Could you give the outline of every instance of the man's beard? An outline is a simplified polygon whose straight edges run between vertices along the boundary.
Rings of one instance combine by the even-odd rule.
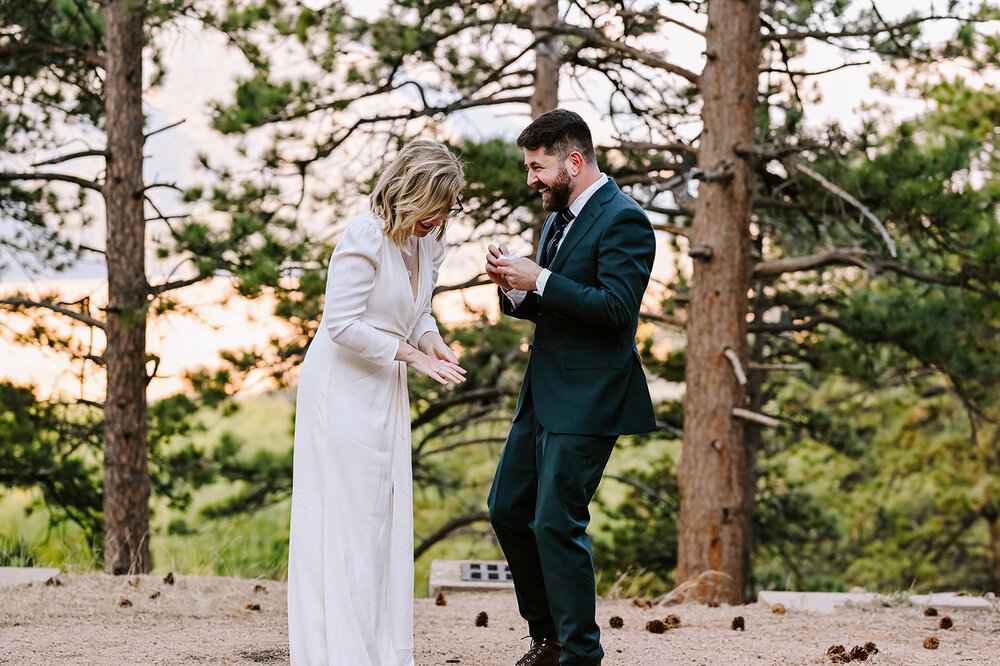
[[[573,188],[570,176],[564,165],[560,165],[560,169],[554,182],[549,186],[550,192],[550,196],[547,206],[543,200],[543,208],[550,212],[559,211],[567,209],[569,205],[569,200]]]

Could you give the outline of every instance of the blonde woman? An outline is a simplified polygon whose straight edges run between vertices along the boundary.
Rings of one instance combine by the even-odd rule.
[[[351,219],[331,258],[322,323],[304,359],[297,395],[288,584],[289,635],[292,666],[412,666],[413,548],[410,430],[405,366],[445,384],[462,382],[465,371],[441,337],[429,305],[444,253],[443,228],[450,214],[461,208],[458,196],[465,182],[460,161],[442,145],[429,140],[416,140],[406,145],[378,180],[370,198],[370,211]]]

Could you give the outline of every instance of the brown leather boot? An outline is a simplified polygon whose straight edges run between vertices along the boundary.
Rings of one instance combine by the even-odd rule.
[[[559,666],[559,661],[562,645],[557,641],[550,638],[546,638],[539,641],[532,640],[531,648],[522,658],[517,661],[515,666]]]

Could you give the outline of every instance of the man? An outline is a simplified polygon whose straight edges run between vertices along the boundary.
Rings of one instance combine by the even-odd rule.
[[[655,430],[653,410],[635,343],[639,309],[655,256],[655,237],[644,211],[599,170],[588,125],[574,112],[558,109],[539,116],[518,136],[517,145],[524,151],[528,185],[540,192],[544,209],[550,213],[542,232],[537,261],[514,256],[505,246],[490,246],[486,269],[491,280],[499,286],[501,310],[508,315],[533,321],[537,327],[514,418],[489,496],[491,522],[510,566],[521,615],[527,620],[533,645],[517,666],[596,665],[603,659],[599,628],[595,620],[595,587],[591,549],[586,530],[590,517],[588,508],[618,435]]]

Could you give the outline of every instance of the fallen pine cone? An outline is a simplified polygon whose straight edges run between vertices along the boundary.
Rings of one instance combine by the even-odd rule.
[[[123,608],[132,606],[132,602],[129,599],[125,598],[121,598],[118,603],[118,606]]]
[[[651,633],[657,634],[661,634],[667,631],[668,629],[667,625],[662,621],[658,619],[654,619],[646,622],[646,630]]]
[[[668,626],[668,628],[673,629],[681,627],[681,619],[675,614],[671,614],[666,617],[664,621]]]
[[[939,627],[946,630],[953,628],[953,622],[950,616],[943,616],[939,622]]]
[[[248,603],[246,606],[246,610],[256,611],[260,611],[262,609],[261,608],[260,604],[256,603]]]
[[[843,645],[833,645],[828,648],[826,653],[831,662],[836,663],[848,663],[850,660]]]
[[[939,645],[939,640],[935,637],[926,637],[923,642],[923,647],[930,650],[938,649]]]
[[[875,643],[870,641],[864,645],[867,652],[871,655],[877,654],[879,651]]]
[[[609,620],[609,625],[613,628],[618,629],[623,627],[623,619],[619,616],[612,616]]]
[[[173,572],[169,572],[163,579],[163,583],[170,585],[175,585],[175,578]]]
[[[253,589],[254,594],[255,593],[265,593],[268,591],[267,590],[265,586],[261,584],[256,584]]]
[[[438,606],[445,606],[447,603],[445,596],[439,592],[435,599],[435,604]]]
[[[154,591],[149,597],[151,599],[156,599],[160,597],[162,592],[158,591]]]
[[[56,577],[49,577],[45,582],[45,586],[62,586],[63,584],[60,578]],[[30,582],[29,585],[30,587]]]
[[[847,649],[842,645],[833,645],[828,648],[826,655],[841,654],[845,654]]]
[[[771,612],[775,614],[786,614],[786,608],[782,604],[778,603],[771,607]]]
[[[928,607],[924,609],[924,615],[930,617],[937,616],[938,612],[936,608],[932,607]]]
[[[742,616],[738,616],[732,620],[732,629],[734,630],[745,631],[745,621]]]
[[[652,608],[653,604],[652,600],[645,598],[634,598],[632,601],[632,605],[636,607],[647,608]]]
[[[476,617],[474,622],[475,626],[480,627],[487,627],[488,623],[488,616],[485,611],[481,611]]]
[[[861,646],[854,646],[850,652],[849,657],[851,661],[856,661],[863,662],[868,660],[869,654],[865,648]]]

